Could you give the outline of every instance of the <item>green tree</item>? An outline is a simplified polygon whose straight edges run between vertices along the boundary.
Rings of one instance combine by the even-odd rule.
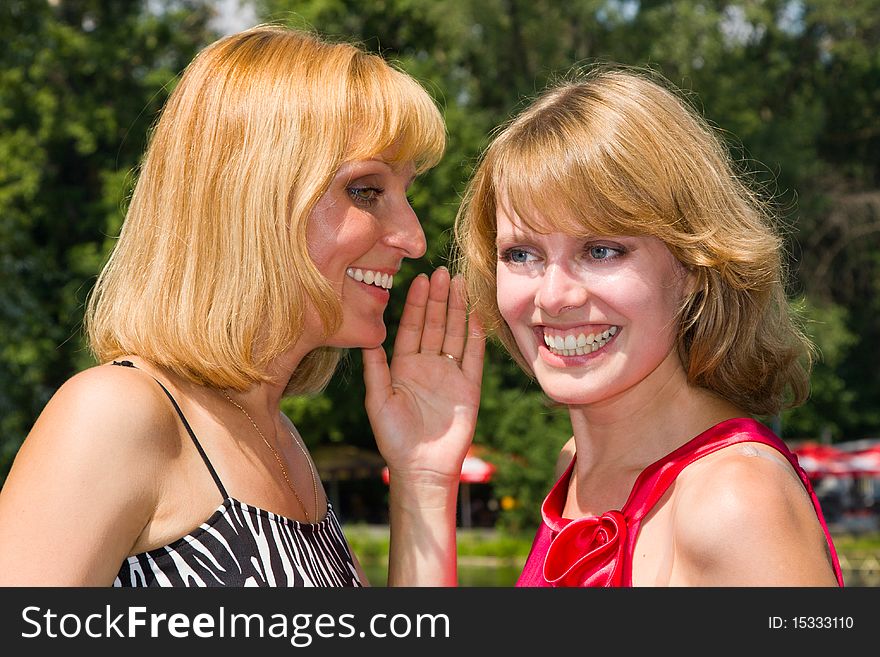
[[[544,0],[381,0],[256,0],[261,19],[314,28],[326,35],[359,41],[422,80],[441,106],[449,131],[449,148],[442,162],[413,186],[413,203],[425,227],[430,250],[423,260],[407,263],[386,314],[389,351],[409,278],[448,261],[450,232],[463,188],[491,133],[549,81],[577,66],[604,60],[656,69],[681,88],[726,138],[744,176],[774,202],[787,240],[793,303],[802,310],[820,353],[809,403],[780,417],[783,437],[855,438],[880,434],[880,380],[874,346],[880,339],[880,33],[878,0]],[[63,379],[91,363],[79,335],[83,301],[119,227],[125,203],[148,132],[176,76],[200,46],[210,41],[208,2],[192,1],[115,3],[109,0],[7,0],[0,10],[0,159],[0,426],[0,473],[4,472],[35,416]],[[477,441],[493,448],[499,462],[496,492],[522,502],[505,517],[512,526],[537,521],[537,503],[550,485],[556,454],[570,431],[566,414],[553,407],[496,344],[489,347]],[[326,392],[284,402],[310,445],[342,442],[369,447],[373,442],[363,407],[360,355],[352,352]]]
[[[0,336],[0,482],[5,476],[15,452],[44,404],[66,378],[92,363],[80,333],[84,300],[121,224],[124,204],[149,130],[176,75],[208,39],[209,8],[202,2],[176,2],[165,9],[151,2],[119,2],[92,0],[7,0],[0,9],[0,110]]]
[[[878,305],[878,150],[880,90],[880,14],[876,1],[804,0],[581,0],[563,3],[549,0],[448,0],[386,0],[374,4],[347,0],[260,0],[261,16],[363,42],[417,76],[435,93],[448,121],[450,148],[445,160],[420,183],[416,206],[429,238],[429,256],[412,270],[442,263],[459,195],[489,134],[549,81],[593,62],[614,62],[656,69],[681,88],[727,141],[743,176],[774,205],[787,240],[793,304],[803,305],[820,353],[813,380],[813,396],[806,406],[781,416],[782,437],[818,436],[822,431],[840,439],[880,431],[878,404],[880,380],[874,367],[865,367],[880,332]],[[531,469],[527,475],[501,465],[495,490],[531,501],[550,484],[555,453],[567,432],[567,418],[548,407],[541,394],[495,345],[490,345],[477,441],[489,444],[499,453],[526,458]],[[327,390],[328,410],[353,393],[346,382]],[[362,435],[365,419],[352,404],[349,429]],[[393,328],[404,289],[399,289],[387,315]]]

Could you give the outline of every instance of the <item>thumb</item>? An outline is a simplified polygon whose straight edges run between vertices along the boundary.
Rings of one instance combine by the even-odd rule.
[[[380,408],[392,393],[391,376],[387,361],[387,357],[382,346],[371,348],[362,348],[364,381],[366,390],[365,403],[368,411],[372,408]]]

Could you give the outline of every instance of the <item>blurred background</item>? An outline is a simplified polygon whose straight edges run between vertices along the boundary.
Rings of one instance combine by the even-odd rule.
[[[66,378],[94,364],[80,333],[84,303],[118,231],[150,129],[181,71],[197,51],[221,35],[269,21],[307,28],[375,50],[423,82],[439,103],[448,125],[449,145],[444,161],[414,184],[411,196],[430,246],[424,259],[406,264],[387,311],[389,350],[409,278],[446,263],[453,220],[464,185],[489,134],[549,81],[575,67],[599,61],[648,66],[668,77],[723,134],[744,176],[774,203],[786,237],[791,277],[790,296],[821,352],[807,405],[764,421],[798,452],[817,485],[850,585],[880,586],[880,459],[871,459],[880,439],[880,124],[880,0],[253,0],[211,1],[195,0],[2,0],[0,14],[0,485],[40,409]],[[460,547],[462,584],[509,585],[529,548],[559,448],[571,434],[567,415],[552,406],[499,348],[490,344],[477,435],[460,494]],[[316,397],[286,399],[284,408],[307,441],[356,551],[381,585],[387,541],[387,488],[364,409],[360,354],[351,353],[330,388]]]

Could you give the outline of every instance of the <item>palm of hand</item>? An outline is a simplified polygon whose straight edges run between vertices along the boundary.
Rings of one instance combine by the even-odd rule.
[[[399,329],[393,358],[389,369],[382,348],[364,350],[364,371],[367,388],[366,407],[378,446],[391,471],[423,472],[458,478],[462,462],[473,437],[479,405],[484,339],[478,323],[471,319],[470,331],[466,332],[467,317],[460,282],[450,286],[446,270],[438,270],[426,287],[424,277],[417,278],[410,289]]]
[[[469,380],[456,363],[444,355],[418,353],[393,359],[391,369],[393,394],[387,399],[385,407],[377,414],[375,434],[384,436],[388,452],[416,462],[432,463],[441,469],[445,455],[456,475],[474,434],[480,395],[480,388]]]

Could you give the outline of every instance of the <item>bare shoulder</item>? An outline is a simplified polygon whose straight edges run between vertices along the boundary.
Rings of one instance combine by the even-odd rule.
[[[110,488],[131,488],[141,482],[144,486],[156,485],[163,465],[179,444],[173,409],[158,384],[145,372],[123,367],[96,366],[74,375],[59,388],[42,411],[18,452],[6,484],[12,487],[32,482],[41,488],[40,479],[51,475],[51,481],[66,481],[72,496],[80,489],[80,482],[88,481],[91,486],[83,486],[83,492],[97,491],[96,482],[102,482]]]
[[[145,372],[131,368],[110,366],[95,366],[73,376],[62,385],[48,403],[35,424],[28,440],[53,442],[55,447],[62,448],[69,443],[79,447],[125,449],[132,446],[143,448],[143,439],[150,436],[153,448],[161,446],[154,443],[159,436],[167,436],[174,425],[173,409],[156,381]]]
[[[787,516],[786,512],[805,495],[792,469],[781,455],[761,445],[741,444],[729,447],[705,457],[684,470],[677,480],[676,515],[692,519],[681,527],[683,532],[694,531],[694,539],[708,542],[717,537],[720,542],[726,541],[731,521],[739,528],[743,522],[750,526],[771,521],[771,515]]]
[[[574,437],[571,437],[562,447],[558,456],[555,468],[555,479],[559,479],[568,467],[574,457],[576,451]]]
[[[179,437],[167,398],[163,404],[161,388],[146,373],[122,367],[97,366],[73,376],[58,389],[38,418],[18,452],[0,494],[0,584],[97,585],[109,583],[154,512],[165,471]]]
[[[772,448],[758,443],[742,443],[718,451],[687,468],[676,482],[674,534],[676,552],[693,583],[709,585],[822,585],[834,583],[825,537],[809,496],[798,476],[784,456]]]

